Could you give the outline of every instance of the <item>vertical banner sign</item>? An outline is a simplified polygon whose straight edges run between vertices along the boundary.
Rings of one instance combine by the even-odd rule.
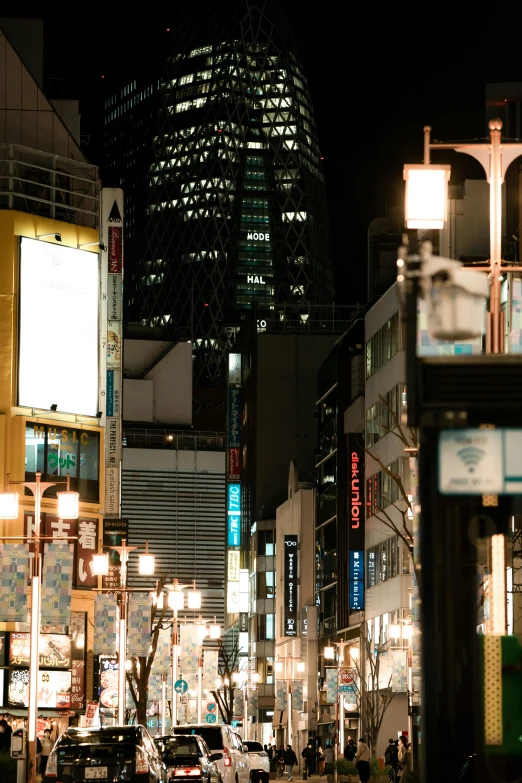
[[[98,594],[95,599],[94,624],[94,634],[93,651],[95,655],[115,655],[117,646],[117,600],[113,595],[105,594]]]
[[[228,523],[227,528],[228,532],[227,539],[229,547],[240,547],[240,528],[241,506],[241,484],[229,483],[227,486],[227,509]]]
[[[283,636],[297,636],[297,623],[298,609],[297,602],[298,570],[298,535],[284,535],[284,621]]]
[[[218,650],[205,650],[203,657],[203,677],[202,686],[204,690],[211,691],[215,689],[216,685],[216,680],[218,676]]]
[[[78,518],[78,525],[76,584],[77,588],[97,588],[97,577],[92,574],[92,556],[97,552],[98,534],[98,520],[95,518]]]
[[[73,567],[74,562],[72,545],[64,544],[47,544],[42,572],[41,603],[40,615],[42,624],[70,625],[71,609]]]
[[[338,694],[338,667],[327,667],[325,671],[326,671],[326,701],[329,705],[337,702]]]
[[[127,652],[129,656],[147,656],[151,642],[151,601],[148,593],[130,593],[128,600],[128,614],[127,627],[128,631],[127,640]]]
[[[198,668],[198,642],[194,627],[188,624],[183,624],[179,626],[180,658],[183,675],[192,672],[197,672]]]
[[[240,433],[241,399],[241,388],[229,387],[228,394],[228,481],[240,481]]]
[[[408,691],[407,680],[408,671],[407,662],[407,650],[400,649],[398,650],[391,650],[392,660],[392,692],[399,693],[404,693]]]
[[[244,696],[242,688],[234,688],[233,713],[235,719],[242,718],[244,717]]]
[[[291,680],[292,698],[292,709],[299,712],[304,712],[304,684],[303,680]]]
[[[364,575],[365,525],[364,474],[364,433],[349,433],[347,437],[349,475],[348,479],[349,495],[348,499],[349,509],[349,605],[350,611],[364,611]]]
[[[123,191],[118,188],[102,188],[102,213],[101,220],[102,242],[105,248],[102,254],[103,287],[102,292],[102,322],[101,326],[102,340],[102,355],[101,378],[103,387],[100,402],[100,409],[105,413],[106,438],[105,445],[105,516],[119,518],[121,513],[120,501],[122,425],[122,397],[123,341],[122,318],[124,258],[123,235],[124,231],[123,216]]]
[[[155,674],[168,674],[172,669],[172,659],[171,655],[172,641],[172,634],[169,628],[159,630],[157,646],[152,668]]]
[[[287,709],[287,685],[286,680],[276,680],[275,697],[275,711],[282,711]]]
[[[0,547],[0,622],[20,622],[25,623],[27,619],[27,584],[29,577],[29,554],[28,547],[15,544],[5,544]]]
[[[124,519],[103,519],[103,552],[109,554],[109,571],[108,575],[103,577],[102,585],[104,589],[118,589],[121,585],[121,562],[119,552],[113,548],[121,546],[123,538],[128,541],[128,520]]]
[[[257,717],[259,708],[258,701],[258,690],[254,688],[250,688],[248,691],[248,700],[247,705],[248,717]]]

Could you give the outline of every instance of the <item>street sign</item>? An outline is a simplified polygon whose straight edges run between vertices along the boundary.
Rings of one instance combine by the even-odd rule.
[[[182,679],[175,681],[174,689],[177,693],[182,694],[186,693],[188,689],[188,683]]]
[[[338,684],[338,688],[339,692],[353,692],[355,689],[355,685],[357,678],[357,669],[350,667],[341,667],[339,670]]]
[[[206,722],[209,723],[215,723],[217,722],[217,718],[215,714],[208,713],[206,716]]]
[[[206,707],[207,711],[210,713],[215,713],[217,709],[217,706],[215,702],[207,702]]]
[[[441,430],[439,436],[439,449],[438,490],[443,495],[522,494],[522,477],[520,467],[520,454],[522,446],[522,429],[510,428],[484,429],[457,429]]]

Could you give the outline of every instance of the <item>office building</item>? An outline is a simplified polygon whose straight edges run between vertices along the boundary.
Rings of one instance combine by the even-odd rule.
[[[156,45],[158,50],[139,71],[128,65],[125,79],[109,84],[105,107],[105,181],[125,189],[128,248],[126,258],[125,306],[128,336],[156,335],[159,339],[192,340],[195,386],[224,386],[226,381],[226,354],[244,320],[244,311],[255,307],[261,319],[285,319],[288,311],[307,314],[310,304],[331,304],[333,298],[332,265],[321,156],[308,88],[297,48],[284,16],[270,0],[257,4],[243,0],[232,0],[211,6],[190,2],[188,16],[180,15],[174,34]]]

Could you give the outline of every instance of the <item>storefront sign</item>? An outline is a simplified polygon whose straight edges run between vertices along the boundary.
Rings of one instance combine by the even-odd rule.
[[[109,554],[109,574],[103,577],[103,589],[113,589],[121,586],[121,566],[120,553],[112,547],[120,547],[124,538],[128,541],[128,520],[124,519],[103,519],[103,551]]]
[[[107,364],[107,368],[121,369],[122,338],[121,335],[121,322],[117,321],[109,321],[107,327],[107,343],[106,348]]]
[[[241,476],[240,471],[240,448],[228,448],[228,481],[239,481]]]
[[[242,364],[241,359],[241,353],[229,353],[229,367],[228,382],[230,385],[235,384],[241,384],[242,379],[241,368]]]
[[[227,527],[228,531],[227,539],[229,547],[240,547],[240,526],[241,504],[241,485],[237,483],[227,485],[227,509],[228,523]]]
[[[97,587],[97,577],[92,574],[92,556],[97,552],[98,534],[98,520],[95,518],[78,518],[78,525],[76,584],[76,588],[93,588]]]
[[[239,550],[228,550],[228,582],[240,582],[240,554]]]
[[[122,394],[121,393],[121,370],[107,370],[106,391],[106,417],[120,417],[122,412],[121,405]]]
[[[298,607],[297,603],[298,569],[298,535],[284,535],[284,596],[285,600],[284,613],[284,621],[283,636],[297,636],[297,625]]]
[[[227,587],[227,612],[235,614],[239,613],[240,607],[240,599],[239,582],[228,582]]]
[[[105,473],[105,516],[110,517],[114,516],[119,517],[120,501],[120,465],[106,466]]]
[[[241,402],[241,390],[238,388],[229,388],[228,393],[228,444],[229,448],[240,448],[240,424]]]
[[[349,585],[349,607],[351,611],[364,611],[364,551],[350,551],[350,555],[349,572],[350,576]]]
[[[365,589],[364,574],[365,523],[364,472],[364,433],[350,433],[347,437],[348,459],[348,477],[349,497],[348,501],[349,525],[349,607],[350,611],[364,611],[364,593]]]
[[[108,277],[108,306],[107,315],[109,321],[121,321],[122,301],[122,275],[110,273]]]
[[[120,418],[112,417],[106,419],[106,440],[107,444],[106,463],[107,466],[120,465],[121,461],[121,451],[122,447],[121,438],[121,422]]]
[[[108,261],[109,273],[121,273],[123,265],[123,227],[121,226],[110,225],[108,228]]]

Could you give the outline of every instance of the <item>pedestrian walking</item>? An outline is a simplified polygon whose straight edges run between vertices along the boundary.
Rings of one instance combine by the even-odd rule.
[[[325,775],[325,759],[323,749],[320,744],[317,750],[317,768],[319,777]]]
[[[267,749],[267,754],[269,758],[270,762],[273,758],[274,754],[274,748],[269,742]]]
[[[277,752],[277,756],[279,760],[284,761],[284,757],[285,749],[283,744],[282,744]]]
[[[298,762],[296,755],[291,745],[288,744],[284,753],[284,763],[286,768],[288,780],[290,781],[293,780],[292,774],[293,772],[293,768]]]
[[[386,748],[384,757],[386,765],[390,766],[396,774],[398,769],[398,749],[395,741],[391,738],[387,747]]]
[[[398,771],[397,780],[401,780],[401,783],[406,783],[411,778],[412,764],[412,759],[411,748],[407,738],[403,735],[399,736],[398,749]]]
[[[359,741],[354,759],[361,783],[367,783],[370,778],[370,750],[364,738],[360,738]]]
[[[313,742],[309,741],[304,749],[303,748],[302,755],[305,763],[305,767],[306,771],[309,776],[313,774],[314,768],[314,762],[315,754],[311,743]]]
[[[334,758],[334,750],[333,746],[329,745],[325,747],[324,754],[325,770],[328,775],[334,772],[333,768]],[[331,765],[333,766],[326,771],[326,765]]]
[[[40,772],[43,779],[45,776],[45,774],[48,758],[52,750],[54,742],[51,739],[51,733],[50,729],[45,729],[42,741],[42,749],[40,759]]]
[[[357,748],[353,739],[351,737],[343,751],[344,758],[352,762],[357,752]]]

